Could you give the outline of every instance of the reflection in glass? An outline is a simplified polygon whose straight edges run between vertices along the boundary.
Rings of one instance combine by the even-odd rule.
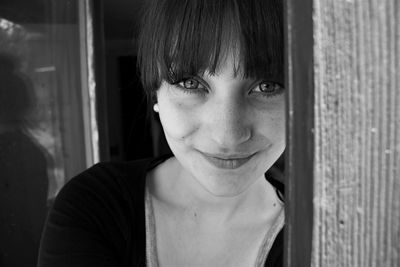
[[[57,193],[66,182],[68,178],[72,177],[94,162],[87,162],[87,151],[85,144],[84,119],[82,94],[88,88],[83,85],[86,77],[81,75],[85,62],[82,58],[81,43],[87,41],[81,39],[78,1],[60,1],[36,0],[34,1],[7,1],[0,4],[0,266],[36,266],[37,254],[41,233],[48,208]]]

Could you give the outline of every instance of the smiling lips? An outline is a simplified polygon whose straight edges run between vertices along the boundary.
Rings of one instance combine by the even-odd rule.
[[[213,165],[218,168],[225,169],[234,169],[238,168],[243,165],[251,159],[254,154],[252,154],[248,156],[224,156],[208,154],[201,152],[201,154],[207,161]]]

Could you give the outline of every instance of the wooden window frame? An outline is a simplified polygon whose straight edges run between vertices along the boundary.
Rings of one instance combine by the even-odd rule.
[[[312,0],[286,0],[285,5],[285,78],[287,91],[286,124],[287,134],[286,141],[287,145],[286,154],[286,188],[285,192],[286,202],[285,214],[286,218],[284,262],[285,267],[300,266],[310,266],[311,262],[313,214],[313,171],[314,145],[313,141],[314,117],[314,76],[313,53],[313,15]]]

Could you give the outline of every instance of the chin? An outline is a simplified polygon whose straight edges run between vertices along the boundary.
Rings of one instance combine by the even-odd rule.
[[[258,155],[249,162],[237,169],[220,169],[213,166],[201,159],[192,160],[188,166],[192,176],[202,188],[212,195],[219,197],[234,197],[240,195],[253,185],[257,180],[264,176],[264,174],[274,162],[272,157],[261,157]],[[196,162],[195,166],[192,162]]]

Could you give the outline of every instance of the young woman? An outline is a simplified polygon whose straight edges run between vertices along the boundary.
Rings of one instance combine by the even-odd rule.
[[[154,159],[122,163],[104,163],[96,165],[70,181],[59,194],[49,216],[42,240],[39,266],[282,266],[282,232],[284,221],[284,208],[273,181],[265,177],[266,172],[285,150],[285,102],[283,80],[282,1],[275,0],[151,0],[148,4],[143,20],[138,52],[139,66],[144,87],[154,102],[154,111],[159,114],[166,138],[173,154]]]

